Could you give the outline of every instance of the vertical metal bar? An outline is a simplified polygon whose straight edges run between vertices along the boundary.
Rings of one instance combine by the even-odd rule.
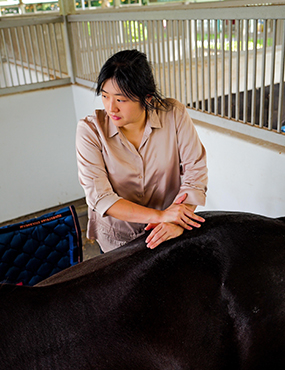
[[[147,44],[148,48],[147,47],[149,59],[151,59],[151,37],[152,33],[151,28],[151,21],[148,20],[147,23],[147,42],[148,40]]]
[[[151,31],[152,39],[152,54],[151,52],[152,57],[151,59],[153,64],[154,74],[156,77],[157,71],[157,64],[156,57],[155,42],[155,38],[156,34],[155,32],[154,21],[151,21],[151,25],[152,33]]]
[[[80,40],[81,47],[79,51],[80,72],[81,72],[79,76],[79,77],[84,78],[85,78],[86,65],[85,58],[86,58],[85,53],[85,47],[84,28],[84,21],[80,22],[78,22],[79,28],[79,42]],[[79,75],[79,70],[78,73]]]
[[[24,34],[24,30],[22,26],[21,28],[21,31],[23,43],[25,54],[26,59],[28,68],[29,75],[30,79],[30,83],[32,83],[32,76],[31,71],[29,58],[27,50],[26,38]]]
[[[92,21],[92,35],[93,41],[92,39],[93,50],[95,70],[94,71],[94,83],[95,83],[99,69],[100,69],[100,56],[98,44],[98,37],[96,24],[98,23],[96,21]]]
[[[254,51],[253,62],[252,81],[252,99],[251,104],[252,108],[251,113],[251,125],[255,125],[256,109],[256,80],[257,60],[257,30],[258,20],[254,20],[254,30],[253,43]]]
[[[123,42],[122,35],[122,23],[121,21],[117,21],[116,25],[117,29],[118,45],[118,51],[122,49]]]
[[[69,75],[71,72],[71,79],[73,84],[78,76],[79,78],[79,71],[78,71],[80,63],[79,61],[80,55],[80,51],[81,45],[80,47],[79,32],[79,27],[78,22],[71,23],[67,23],[67,19],[65,15],[64,17],[63,32],[65,37],[64,39],[65,41],[66,47],[68,51],[67,53],[68,61],[67,60],[68,71]],[[54,30],[54,42],[56,46],[57,59],[59,64],[58,46],[57,37],[55,31],[55,24],[53,28]],[[69,40],[72,40],[72,47],[70,44]],[[72,50],[75,51],[72,56]]]
[[[105,21],[102,21],[102,33],[103,39],[102,37],[103,45],[102,44],[103,48],[104,61],[105,61],[109,58],[108,43],[107,27],[107,21],[103,20]]]
[[[94,38],[95,50],[97,61],[97,69],[96,73],[95,80],[96,81],[97,76],[101,67],[103,63],[102,51],[100,45],[100,28],[98,20],[93,22],[94,34]],[[118,34],[121,35],[121,33]]]
[[[188,25],[189,49],[189,102],[190,108],[193,108],[193,87],[192,68],[192,28],[192,24],[193,20],[189,20],[187,21]]]
[[[143,49],[145,54],[147,53],[146,40],[146,36],[148,39],[148,34],[147,30],[148,32],[146,25],[147,24],[145,20],[143,21],[142,22],[143,41]],[[147,31],[147,35],[146,33]]]
[[[186,105],[187,105],[187,85],[186,66],[186,56],[185,41],[186,43],[185,32],[186,22],[184,19],[181,24],[182,28],[182,36],[181,34],[182,40],[182,55],[183,71],[183,75],[182,79],[184,82],[183,86],[184,92],[183,104]]]
[[[236,27],[237,45],[236,64],[236,97],[235,102],[236,100],[236,104],[235,111],[236,109],[235,115],[236,121],[239,121],[240,118],[239,113],[240,89],[240,44],[240,20],[237,20]]]
[[[82,53],[81,51],[82,59],[82,77],[85,78],[88,72],[88,59],[87,52],[86,37],[85,32],[86,34],[86,27],[85,29],[86,23],[85,21],[82,21],[80,27],[80,36],[82,44]]]
[[[128,22],[129,28],[129,45],[131,49],[133,48],[132,33],[132,25],[133,21],[129,20]]]
[[[95,43],[94,26],[94,21],[89,21],[89,50],[91,71],[90,74],[90,79],[91,81],[95,81],[96,75],[96,65],[97,67],[96,58],[96,51],[95,53],[96,47]]]
[[[264,22],[263,35],[263,44],[262,63],[262,78],[260,96],[260,111],[259,126],[263,128],[264,122],[264,115],[265,89],[265,84],[266,64],[266,59],[267,39],[267,21],[265,18]]]
[[[160,61],[158,43],[159,45],[159,36],[157,26],[157,20],[154,20],[153,23],[153,47],[155,64],[156,74],[156,80],[159,87],[159,89],[161,89],[161,85],[160,68]]]
[[[57,35],[56,33],[55,24],[52,24],[52,26],[54,34],[54,40],[56,55],[57,60],[58,64],[59,73],[59,77],[62,78],[62,73],[60,59],[59,53],[59,49],[56,35]],[[61,28],[60,29],[61,31]]]
[[[115,40],[114,42],[115,34],[113,33],[113,29],[112,25],[113,21],[109,20],[108,24],[109,32],[110,38],[109,36],[109,40],[108,47],[109,45],[110,54],[114,54],[114,52]]]
[[[76,67],[76,72],[75,77],[83,77],[81,76],[82,64],[82,43],[80,35],[81,35],[80,26],[81,26],[81,22],[77,21],[77,22],[71,24],[72,28],[72,32],[73,40],[76,40],[77,44],[75,55]]]
[[[8,32],[9,38],[10,43],[13,57],[16,74],[17,80],[17,85],[20,85],[20,82],[18,70],[16,59],[15,52],[15,50],[13,42],[11,35],[11,30],[12,29],[8,28]]]
[[[44,53],[45,61],[46,61],[46,65],[48,80],[52,79],[50,77],[49,65],[48,62],[46,47],[46,44],[44,39],[43,26],[41,23],[40,27],[40,31],[42,42],[43,49]]]
[[[74,27],[72,30],[72,23],[67,22],[67,17],[65,14],[63,17],[63,23],[56,25],[55,29],[58,29],[57,33],[60,44],[60,49],[61,51],[64,47],[66,58],[64,65],[65,71],[70,78],[72,84],[75,82],[77,71],[77,53],[75,52],[74,39],[77,47],[79,47],[78,42],[78,35],[73,35]],[[59,65],[60,77],[61,75],[61,60],[65,61],[64,60],[59,53]],[[55,38],[56,42],[57,44],[57,40]]]
[[[214,106],[214,114],[217,115],[218,115],[218,65],[217,60],[218,56],[217,45],[217,20],[215,20],[214,27],[215,48],[215,57],[214,61],[215,77],[215,87]]]
[[[4,31],[5,30],[1,29],[3,42],[4,43],[4,47],[6,55],[7,64],[9,72],[10,82],[12,86],[14,86],[12,73],[10,64],[8,51]]]
[[[121,46],[124,50],[125,48],[125,21],[120,21],[120,28],[121,32],[120,30],[121,42]]]
[[[174,98],[177,98],[177,91],[176,86],[177,88],[176,79],[176,55],[175,50],[176,52],[175,44],[174,27],[174,20],[171,21],[172,29],[171,27],[172,35],[172,49],[173,65],[173,69],[172,73],[173,77],[173,82],[174,88],[173,86],[174,92]]]
[[[160,24],[161,28],[161,33],[162,51],[162,71],[163,77],[162,75],[163,81],[163,94],[166,95],[166,66],[165,49],[165,42],[164,25],[164,20],[161,20]]]
[[[102,51],[101,42],[102,41],[101,36],[101,26],[100,28],[101,22],[99,21],[94,21],[94,26],[96,38],[96,45],[97,47],[96,52],[98,53],[99,65],[98,63],[99,69],[100,69],[103,63],[104,59]]]
[[[211,113],[211,37],[210,39],[211,31],[211,22],[208,18],[208,33],[207,37],[208,47],[208,113]]]
[[[87,49],[86,54],[88,66],[89,73],[88,74],[88,80],[92,80],[92,69],[93,71],[92,64],[92,59],[90,45],[91,33],[90,24],[89,20],[88,23],[86,20],[85,24],[85,28],[86,48]]]
[[[228,113],[228,118],[232,118],[232,20],[229,20],[228,23],[228,30],[229,48],[228,55],[229,53],[229,58],[228,69],[229,67],[228,76],[229,79],[228,84],[228,110],[227,115]]]
[[[156,42],[157,46],[157,50],[158,66],[158,70],[159,82],[160,90],[162,90],[162,84],[163,78],[162,73],[163,67],[161,63],[161,48],[162,38],[160,34],[161,27],[160,29],[159,25],[159,21],[157,20],[156,19],[156,24],[157,38]]]
[[[93,70],[92,73],[92,81],[95,81],[96,79],[96,73],[99,68],[98,67],[97,55],[96,48],[96,41],[94,25],[95,22],[94,21],[90,21],[90,25],[91,39],[90,37],[91,43],[91,54]]]
[[[106,60],[110,57],[110,53],[109,40],[107,28],[107,21],[104,21],[103,23],[104,27],[104,31],[103,33],[104,37],[103,41],[104,40],[105,59]]]
[[[165,21],[167,22],[166,28],[167,34],[167,56],[168,74],[168,96],[172,97],[172,92],[171,77],[171,73],[170,56],[170,37],[169,32],[170,22],[169,20]]]
[[[119,51],[118,42],[118,34],[119,36],[118,27],[118,21],[114,21],[112,22],[113,28],[113,38],[114,42],[115,52],[118,52]],[[94,51],[95,53],[95,50]]]
[[[179,38],[180,33],[179,30],[180,20],[175,20],[176,24],[177,40],[177,62],[178,86],[178,100],[181,101],[182,95],[181,77],[181,68],[180,57],[181,59],[180,52],[180,36]]]
[[[129,43],[128,28],[129,21],[125,20],[127,21],[124,21],[124,48],[128,48],[127,49],[129,48]]]
[[[132,43],[133,41],[132,48],[138,49],[137,48],[137,28],[136,26],[137,22],[136,20],[132,20],[131,22],[132,34]]]
[[[138,49],[139,49],[138,45],[139,37],[139,24],[137,20],[136,20],[133,22],[134,26],[134,32],[135,44],[135,48]]]
[[[268,128],[270,130],[272,130],[273,123],[273,119],[274,99],[274,87],[275,67],[276,45],[276,24],[277,20],[275,18],[273,21],[273,43],[271,49],[271,70],[270,85],[269,104],[269,109]],[[281,84],[278,86],[281,87]]]
[[[42,77],[42,81],[44,81],[44,74],[42,61],[40,48],[39,44],[37,28],[35,25],[33,28],[34,29],[35,41],[36,42],[37,50],[39,58],[40,66]]]
[[[0,58],[2,71],[3,75],[4,83],[4,87],[7,87],[7,83],[6,76],[4,68],[3,59],[4,61],[4,56],[2,56],[1,49],[0,47]],[[3,30],[1,30],[1,33],[3,39],[3,37]],[[3,44],[4,44],[4,40],[3,40]]]
[[[281,20],[283,21],[283,26],[282,43],[280,59],[280,65],[279,92],[278,104],[277,123],[277,132],[281,133],[281,121],[282,113],[285,109],[282,103],[283,102],[284,90],[284,78],[285,58],[285,20]]]
[[[201,24],[201,73],[201,94],[202,106],[201,106],[203,113],[205,110],[205,92],[204,71],[205,67],[204,62],[204,20],[200,20]]]
[[[141,21],[137,21],[137,26],[138,32],[137,30],[138,34],[138,48],[141,52],[142,51],[142,47],[141,32],[141,26],[142,22]]]
[[[243,33],[244,35],[244,49],[245,47],[244,62],[245,66],[244,67],[244,91],[243,118],[243,122],[246,123],[248,119],[247,117],[248,97],[248,20],[246,20],[248,19],[244,20],[244,28],[245,28]]]
[[[112,22],[114,21],[110,20],[106,22],[107,38],[107,44],[109,52],[107,53],[109,54],[108,57],[109,57],[115,53],[115,45],[113,29],[112,24]]]
[[[47,36],[49,48],[50,54],[52,65],[53,72],[54,76],[54,79],[56,79],[56,73],[54,59],[54,54],[52,48],[50,32],[50,28],[48,24],[46,24]]]
[[[21,65],[22,76],[23,75],[24,84],[26,84],[26,80],[24,64],[23,63],[22,52],[20,46],[18,32],[18,28],[15,27],[15,34],[17,46],[19,52],[19,56]]]
[[[104,25],[104,21],[97,21],[98,33],[98,49],[100,52],[101,60],[102,64],[106,59],[104,47],[104,31],[103,29]]]
[[[89,21],[85,21],[84,24],[85,32],[83,33],[85,40],[85,46],[86,64],[86,79],[89,80],[90,80],[90,76],[92,68],[90,61],[90,42],[89,33],[89,29],[88,24],[89,26]]]
[[[221,62],[222,66],[221,79],[221,116],[224,117],[225,115],[225,20],[221,20],[222,29],[221,38],[222,36],[221,49],[221,56],[222,54]]]
[[[126,40],[127,48],[130,49],[131,47],[131,37],[130,24],[130,20],[127,21],[126,34]]]
[[[198,48],[197,31],[197,20],[194,20],[194,30],[195,48],[195,73],[196,91],[196,110],[200,109],[199,108],[199,82],[198,65]]]

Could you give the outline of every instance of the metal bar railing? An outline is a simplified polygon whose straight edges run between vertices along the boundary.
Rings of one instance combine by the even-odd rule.
[[[245,7],[224,7],[220,4],[211,8],[182,5],[156,10],[155,8],[132,11],[98,11],[87,14],[77,14],[65,17],[57,16],[11,20],[0,22],[0,92],[11,88],[52,82],[56,80],[69,81],[70,62],[66,54],[66,32],[70,31],[68,38],[73,65],[72,78],[94,82],[103,64],[108,57],[117,51],[128,48],[136,48],[146,53],[152,64],[159,88],[164,95],[176,98],[195,111],[208,114],[212,118],[217,117],[245,126],[264,128],[268,131],[280,134],[285,123],[284,79],[285,19],[285,5]]]
[[[49,17],[31,18],[28,17],[6,20],[0,23],[0,56],[1,60],[0,83],[0,94],[26,90],[37,87],[54,86],[54,81],[57,85],[59,79],[61,84],[70,83],[66,62],[65,42],[62,31],[63,23],[63,18],[58,16]]]
[[[88,66],[88,74],[85,65],[76,60],[76,73],[78,77],[94,81],[102,65],[109,56],[117,51],[128,48],[136,48],[146,53],[151,61],[158,85],[164,95],[177,98],[190,108],[229,120],[264,128],[281,134],[281,127],[285,124],[284,99],[284,45],[284,17],[279,15],[285,10],[285,6],[280,6],[279,13],[276,5],[273,10],[270,6],[265,17],[264,7],[253,10],[249,8],[248,15],[242,7],[235,11],[231,9],[230,18],[227,9],[204,19],[205,9],[199,14],[198,10],[193,12],[178,11],[152,12],[145,11],[139,14],[122,12],[113,18],[112,13],[105,16],[89,15],[71,16],[67,18],[72,26],[77,22],[87,25],[92,29],[97,28],[97,35],[74,32],[73,37],[78,39],[75,53],[93,59],[93,63]],[[87,39],[92,38],[87,45],[93,50],[93,54],[84,49]],[[113,42],[107,42],[106,35]],[[116,28],[121,30],[113,35]],[[232,13],[236,13],[236,18],[232,18]]]
[[[279,133],[281,132],[282,122],[281,123],[282,117],[282,111],[284,111],[284,90],[282,87],[284,79],[285,58],[285,22],[283,22],[282,44],[282,45],[280,61],[280,65],[281,65],[279,73],[280,73],[279,80],[280,81],[279,90],[278,107],[277,132]],[[284,125],[284,120],[283,123]]]

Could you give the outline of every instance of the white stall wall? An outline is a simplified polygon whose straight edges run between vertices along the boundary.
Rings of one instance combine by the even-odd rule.
[[[93,90],[74,85],[58,88],[5,96],[0,98],[0,210],[0,223],[9,220],[84,197],[83,191],[78,183],[74,143],[76,126],[79,119],[92,113],[94,109],[102,107],[101,98],[96,98]],[[195,122],[198,133],[207,150],[209,171],[209,187],[206,207],[199,207],[198,210],[234,210],[258,213],[274,217],[285,215],[285,147],[280,147],[260,142],[218,129],[213,128],[206,124]]]
[[[208,157],[209,179],[208,193],[206,207],[197,210],[219,210],[242,211],[255,213],[273,217],[285,216],[285,147],[276,146],[272,144],[259,141],[222,129],[210,127],[206,124],[194,121],[201,140],[206,148]]]
[[[23,93],[0,97],[0,192],[0,222],[2,222],[45,209],[83,197],[83,192],[78,182],[77,175],[75,152],[75,140],[76,118],[72,86]]]
[[[76,119],[77,122],[82,118],[88,115],[92,114],[95,109],[99,109],[103,108],[103,104],[101,98],[102,97],[97,97],[94,90],[90,88],[82,87],[84,86],[73,85],[73,94]]]

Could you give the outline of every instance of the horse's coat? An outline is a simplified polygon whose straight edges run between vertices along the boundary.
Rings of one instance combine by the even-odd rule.
[[[182,236],[164,243],[152,251],[147,249],[144,242],[146,236],[141,237],[123,247],[63,271],[33,287],[24,287],[5,285],[0,286],[0,368],[4,370],[210,370],[285,370],[285,218],[273,219],[251,214],[223,212],[201,212],[206,221],[199,230],[185,231]]]

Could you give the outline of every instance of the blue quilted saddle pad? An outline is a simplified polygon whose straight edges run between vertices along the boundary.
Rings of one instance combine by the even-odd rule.
[[[37,218],[6,226],[0,228],[0,283],[5,283],[27,285],[32,286],[49,277],[50,276],[82,261],[82,244],[80,227],[74,206],[69,206],[54,212],[48,213]]]

